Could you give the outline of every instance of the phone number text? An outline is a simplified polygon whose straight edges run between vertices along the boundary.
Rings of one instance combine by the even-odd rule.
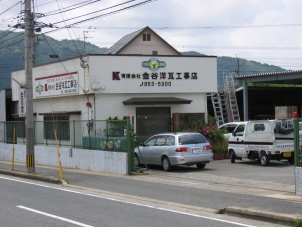
[[[149,81],[147,82],[143,82],[139,85],[142,86],[162,86],[160,87],[167,86],[171,86],[172,84],[173,83],[169,81],[165,82],[157,82]]]

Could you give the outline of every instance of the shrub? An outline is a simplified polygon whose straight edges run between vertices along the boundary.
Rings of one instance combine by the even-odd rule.
[[[302,219],[297,219],[298,220],[295,220],[294,224],[293,222],[293,227],[302,227]]]
[[[228,142],[225,138],[224,135],[224,131],[218,129],[216,125],[215,126],[216,120],[214,117],[210,117],[208,122],[210,123],[206,124],[205,124],[200,121],[198,122],[190,128],[188,128],[184,131],[196,131],[200,133],[207,138],[211,145],[214,153],[227,153],[228,146]]]

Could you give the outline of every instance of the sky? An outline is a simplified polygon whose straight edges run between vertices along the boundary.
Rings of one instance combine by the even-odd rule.
[[[302,70],[302,33],[301,0],[222,0],[218,1],[208,0],[156,0],[152,1],[138,0],[34,0],[32,4],[39,26],[52,24],[53,28],[43,27],[41,32],[58,40],[67,39],[84,39],[84,34],[86,41],[101,47],[109,48],[123,36],[148,26],[171,45],[180,52],[193,51],[208,55],[236,57],[282,67],[288,70]],[[0,0],[0,30],[13,30],[12,26],[20,22],[20,16],[24,6],[17,0]],[[22,28],[13,31],[21,32]]]

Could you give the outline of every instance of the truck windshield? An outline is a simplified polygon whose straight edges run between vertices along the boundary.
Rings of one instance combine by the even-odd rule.
[[[245,125],[239,125],[234,133],[234,136],[243,136],[244,131],[245,127]]]

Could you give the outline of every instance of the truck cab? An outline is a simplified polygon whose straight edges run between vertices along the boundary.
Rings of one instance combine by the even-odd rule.
[[[236,159],[242,160],[244,158],[250,159],[257,160],[263,165],[268,165],[271,160],[278,160],[285,159],[292,163],[293,163],[293,156],[294,144],[292,140],[276,140],[273,127],[269,121],[264,120],[260,121],[254,121],[244,122],[238,125],[230,137],[229,140],[228,150],[231,158],[231,162],[234,163]]]

